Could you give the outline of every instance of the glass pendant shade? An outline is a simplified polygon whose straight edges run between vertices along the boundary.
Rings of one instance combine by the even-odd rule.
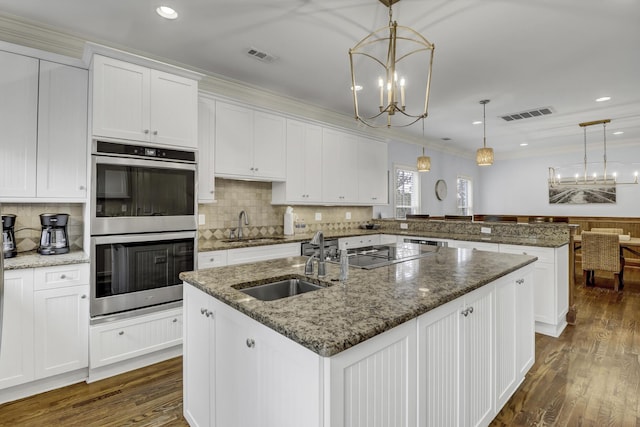
[[[483,147],[477,150],[476,161],[477,161],[477,165],[482,166],[488,166],[493,164],[494,160],[494,153],[492,148]]]

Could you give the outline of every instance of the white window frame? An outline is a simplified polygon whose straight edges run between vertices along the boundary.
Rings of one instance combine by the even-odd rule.
[[[458,214],[463,215],[473,215],[473,179],[469,176],[462,175],[458,175],[456,181],[456,199]],[[467,186],[467,191],[466,198],[468,203],[465,205],[461,203],[460,190],[460,181],[463,180],[468,182]]]
[[[412,166],[400,164],[394,164],[393,182],[392,184],[394,205],[393,207],[394,217],[398,219],[406,219],[406,212],[404,216],[398,216],[398,208],[410,208],[412,213],[418,213],[420,210],[421,197],[420,188],[420,176],[415,166]],[[400,170],[410,172],[412,172],[414,177],[414,184],[412,194],[412,203],[410,206],[400,205],[397,195],[397,189],[396,185],[398,172]]]

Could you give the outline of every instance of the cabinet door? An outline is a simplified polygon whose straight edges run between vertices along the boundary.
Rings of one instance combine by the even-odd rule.
[[[99,55],[93,56],[93,135],[144,141],[148,141],[150,137],[150,69]]]
[[[34,380],[34,344],[33,303],[33,270],[28,268],[23,270],[12,270],[4,272],[4,297],[2,341],[0,348],[0,389],[28,382]]]
[[[369,205],[386,204],[388,199],[387,152],[387,144],[380,142],[359,138],[358,145],[358,201]]]
[[[460,415],[461,407],[460,393],[461,389],[461,362],[460,357],[462,317],[463,304],[461,299],[441,306],[423,315],[418,318],[418,404],[418,426],[423,427],[437,426],[442,427],[453,427],[461,425]]]
[[[87,162],[87,105],[88,75],[86,70],[41,60],[40,66],[38,122],[37,171],[37,197],[81,199],[86,198]]]
[[[508,400],[517,387],[516,356],[516,332],[518,328],[517,323],[519,314],[516,310],[517,299],[516,292],[516,284],[515,279],[511,274],[496,281],[496,289],[495,293],[496,297],[496,335],[495,339],[496,347],[496,362],[495,366],[496,374],[496,408],[501,408]]]
[[[322,198],[322,127],[291,120],[287,120],[287,156],[286,163],[287,167],[286,178],[286,201],[307,203],[312,202],[320,202]]]
[[[464,426],[488,425],[493,417],[494,413],[493,377],[494,355],[494,325],[493,286],[489,284],[465,296],[465,310],[472,309],[463,320],[464,336],[461,356],[464,361],[462,375],[463,380],[462,384]]]
[[[248,176],[252,175],[253,147],[253,112],[249,109],[231,104],[216,102],[215,140],[215,175]]]
[[[215,113],[215,101],[205,98],[200,98],[198,106],[198,203],[212,203],[215,199],[214,159]]]
[[[150,124],[151,140],[159,143],[191,148],[197,148],[198,141],[197,137],[198,101],[198,84],[194,80],[155,70],[150,70],[151,97],[150,106]]]
[[[190,285],[184,285],[184,308],[183,315],[184,327],[183,368],[184,416],[192,427],[211,427],[215,425],[215,402],[214,398],[215,374],[214,366],[215,356],[214,348],[215,338],[215,312],[210,301],[212,297]]]
[[[286,137],[285,118],[271,114],[260,112],[254,112],[253,117],[253,174],[258,177],[276,180],[285,180],[286,176]]]
[[[329,129],[323,129],[322,164],[322,178],[323,202],[344,204],[357,202],[357,137],[349,134]]]
[[[35,377],[38,379],[83,368],[88,366],[89,285],[82,285],[37,291],[34,294],[35,330]]]
[[[535,361],[535,330],[534,299],[534,275],[529,269],[526,273],[517,278],[516,283],[516,311],[517,315],[516,330],[516,373],[521,381],[533,365]]]
[[[0,147],[0,197],[34,197],[36,193],[36,155],[37,133],[38,77],[38,60],[20,55],[4,52],[0,52],[0,111],[0,128],[1,132]]]

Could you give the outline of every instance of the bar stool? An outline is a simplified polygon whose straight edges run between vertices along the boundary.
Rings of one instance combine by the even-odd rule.
[[[595,270],[613,272],[615,281],[614,287],[615,291],[621,290],[624,285],[623,279],[624,263],[624,259],[621,254],[618,234],[590,232],[586,231],[582,233],[582,267],[585,286],[595,286]]]

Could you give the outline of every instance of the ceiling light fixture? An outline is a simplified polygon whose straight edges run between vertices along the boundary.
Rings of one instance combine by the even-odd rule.
[[[621,135],[625,133],[622,131],[617,131],[612,133],[614,134],[612,135]]]
[[[422,156],[417,157],[417,168],[418,172],[429,172],[431,167],[431,160],[429,156],[425,156],[425,148],[423,145],[422,150]],[[423,138],[424,140],[424,118],[422,121],[422,126]]]
[[[483,148],[477,149],[476,160],[478,166],[488,166],[493,164],[494,160],[494,153],[492,148],[486,148],[486,104],[490,102],[490,100],[481,100],[480,102],[483,106]]]
[[[173,20],[177,19],[178,15],[178,14],[173,8],[166,6],[161,6],[156,9],[157,14],[166,19]]]
[[[603,102],[611,100],[611,97],[607,96],[602,97],[598,98],[594,101],[599,102]]]
[[[561,174],[561,168],[557,167],[549,167],[549,173],[548,182],[550,188],[565,186],[587,185],[594,186],[615,186],[619,184],[638,184],[638,173],[636,170],[633,175],[633,181],[629,182],[624,182],[618,181],[616,172],[609,176],[607,170],[606,126],[612,120],[608,119],[579,123],[579,126],[584,129],[584,158],[581,171],[582,179],[580,179],[580,173],[575,173],[571,176],[563,178]],[[602,124],[603,128],[603,163],[602,161],[603,172],[601,177],[595,171],[590,175],[588,171],[587,154],[587,126]],[[570,170],[570,167],[565,167],[566,170]]]
[[[401,0],[378,0],[389,9],[389,24],[368,35],[349,50],[352,87],[363,86],[363,91],[352,91],[354,105],[355,119],[371,127],[401,127],[408,126],[427,116],[429,94],[433,57],[435,46],[413,29],[398,25],[392,16],[392,5]],[[412,98],[411,95],[424,93],[424,98]],[[408,104],[406,94],[409,94]]]

